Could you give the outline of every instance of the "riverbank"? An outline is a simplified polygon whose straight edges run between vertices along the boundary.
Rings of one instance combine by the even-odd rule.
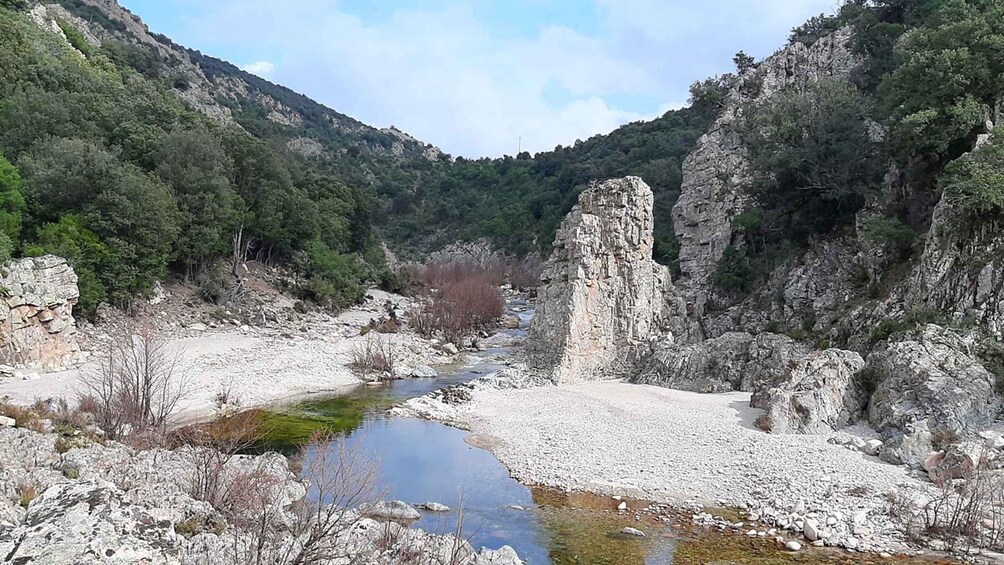
[[[701,507],[730,507],[742,509],[745,520],[763,523],[754,533],[864,552],[911,555],[924,552],[904,531],[903,516],[890,516],[890,509],[904,499],[919,505],[937,495],[936,487],[901,466],[895,466],[829,441],[832,435],[768,435],[752,425],[760,411],[749,407],[749,393],[700,394],[621,382],[598,382],[527,388],[500,388],[498,377],[468,388],[468,392],[429,396],[406,403],[407,411],[471,430],[471,442],[492,451],[520,482],[556,488],[646,499],[693,511],[698,522],[707,519],[694,509]],[[781,526],[787,519],[791,524],[813,522],[818,528],[814,541]],[[855,428],[847,431],[868,436],[867,428]],[[466,395],[467,402],[441,401]]]
[[[297,325],[250,325],[222,324],[214,328],[198,321],[166,333],[168,349],[179,356],[175,375],[186,380],[188,391],[175,418],[176,423],[185,423],[205,418],[219,408],[221,398],[243,409],[265,406],[303,395],[334,390],[365,382],[350,366],[354,351],[374,339],[380,339],[394,355],[397,374],[407,376],[417,366],[450,363],[456,355],[445,351],[438,342],[424,339],[409,330],[395,333],[361,335],[363,326],[386,315],[386,304],[393,304],[402,309],[411,306],[411,299],[372,289],[364,303],[333,316],[316,311]],[[64,398],[72,401],[82,389],[82,379],[99,369],[96,360],[75,369],[34,375],[29,379],[0,382],[0,399],[7,397],[12,404],[29,405],[39,399]],[[100,340],[92,339],[95,347],[91,359],[100,359]]]

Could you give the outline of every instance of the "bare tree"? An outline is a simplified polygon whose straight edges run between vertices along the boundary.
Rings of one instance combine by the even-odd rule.
[[[127,334],[109,342],[105,356],[97,370],[82,377],[82,390],[77,392],[81,403],[93,407],[96,422],[111,439],[119,439],[132,434],[152,434],[163,437],[166,433],[169,420],[175,413],[188,392],[189,379],[177,369],[182,350],[171,346],[167,341],[147,330]]]
[[[317,432],[312,436],[310,444],[301,451],[300,458],[304,465],[302,475],[309,486],[308,496],[287,511],[275,502],[275,482],[263,473],[253,471],[238,479],[242,488],[229,488],[233,495],[226,503],[232,514],[232,523],[237,531],[228,548],[227,557],[229,563],[257,565],[294,565],[324,563],[335,560],[349,564],[366,562],[366,557],[348,542],[348,533],[359,519],[358,506],[378,500],[376,461],[363,455],[357,443],[350,443],[344,436]]]

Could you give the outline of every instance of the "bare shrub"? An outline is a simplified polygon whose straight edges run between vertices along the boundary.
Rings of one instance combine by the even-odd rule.
[[[369,336],[364,342],[355,346],[352,351],[349,366],[353,369],[365,376],[375,375],[383,378],[388,377],[393,378],[396,362],[396,355],[392,347],[386,340],[379,336]]]
[[[535,291],[541,284],[541,277],[543,273],[543,261],[535,256],[528,256],[518,261],[510,262],[506,268],[506,281],[515,289],[522,291]]]
[[[227,502],[239,495],[239,491],[246,488],[243,482],[227,476],[229,463],[239,454],[253,448],[267,434],[263,413],[259,411],[251,411],[219,418],[211,423],[187,427],[174,434],[173,438],[175,442],[189,446],[183,453],[191,462],[194,470],[188,492],[194,499],[207,501],[215,507],[223,509],[232,507]],[[227,516],[230,520],[236,517]]]
[[[985,449],[978,463],[965,471],[963,478],[944,481],[940,495],[926,505],[924,509],[928,533],[944,538],[954,549],[966,551],[976,549],[1004,550],[1004,470],[991,469],[988,453]]]
[[[295,504],[288,512],[275,502],[274,485],[266,477],[250,476],[242,479],[241,488],[230,489],[241,494],[240,498],[228,502],[241,517],[235,523],[237,532],[227,550],[227,562],[232,564],[275,565],[324,563],[334,561],[350,564],[366,562],[366,556],[356,555],[346,541],[348,532],[358,520],[358,513],[352,509],[379,499],[380,493],[377,488],[377,461],[362,454],[358,443],[351,443],[344,436],[317,432],[299,455],[303,465],[302,477],[310,486],[308,497]]]
[[[181,352],[169,346],[168,342],[147,330],[134,334],[127,334],[110,342],[100,368],[82,377],[82,390],[78,391],[78,397],[92,408],[96,424],[112,439],[120,439],[131,435],[164,436],[170,419],[187,393],[188,378],[176,371]]]
[[[37,487],[33,483],[25,482],[21,482],[18,486],[19,503],[23,508],[27,508],[30,504],[38,495]]]
[[[411,312],[411,322],[416,331],[428,338],[440,333],[445,340],[459,345],[474,332],[492,327],[504,311],[505,304],[498,287],[505,277],[505,269],[500,265],[482,267],[474,263],[454,262],[446,264],[430,264],[423,268],[421,275],[416,275],[417,279],[428,285],[430,297],[427,303]]]

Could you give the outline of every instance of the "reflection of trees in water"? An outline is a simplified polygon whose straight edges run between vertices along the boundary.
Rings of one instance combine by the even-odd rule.
[[[541,507],[536,511],[547,535],[545,542],[551,563],[558,565],[642,565],[646,563],[646,554],[658,543],[655,537],[639,538],[618,534],[623,527],[630,526],[645,530],[652,529],[639,525],[633,518],[633,514],[620,515],[615,512],[617,503],[608,497],[579,493],[563,493],[547,489],[533,488],[532,493],[534,503]],[[608,513],[601,510],[613,510]],[[646,531],[651,537],[652,531]]]

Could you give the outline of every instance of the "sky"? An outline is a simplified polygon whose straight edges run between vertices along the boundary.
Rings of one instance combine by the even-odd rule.
[[[456,156],[475,157],[515,154],[519,148],[535,153],[611,131],[623,123],[653,118],[686,104],[690,83],[732,70],[732,56],[741,49],[760,60],[783,45],[791,29],[812,16],[835,10],[838,0],[211,0],[120,0],[121,4],[143,19],[153,31],[306,95],[342,113],[377,127],[395,126]]]

